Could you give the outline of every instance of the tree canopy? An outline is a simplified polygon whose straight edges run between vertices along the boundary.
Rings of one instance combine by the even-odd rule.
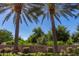
[[[10,41],[13,39],[13,36],[11,32],[7,30],[3,29],[0,29],[0,43]]]

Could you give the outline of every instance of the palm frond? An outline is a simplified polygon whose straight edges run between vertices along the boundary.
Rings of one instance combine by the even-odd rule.
[[[61,22],[58,16],[56,15],[53,16],[57,19],[60,24],[61,24]]]
[[[26,16],[30,23],[31,22],[32,24],[31,16],[30,18],[29,14],[24,11],[24,15]]]
[[[58,13],[54,13],[59,17],[60,17],[60,14]]]
[[[22,25],[22,15],[20,13],[20,22]]]
[[[70,11],[68,10],[66,11],[64,11],[64,13],[72,17],[75,16],[73,17],[77,16]]]
[[[32,13],[29,14],[36,23],[36,25],[38,21],[39,21],[37,16]]]
[[[2,26],[5,22],[6,20],[7,22],[13,13],[13,11],[10,11],[12,12],[8,13],[3,21]]]
[[[75,17],[75,18],[79,17],[79,12]]]
[[[35,7],[30,9],[29,10],[28,14],[35,12],[35,13],[39,11],[40,10],[42,9],[38,7]]]
[[[42,24],[45,18],[46,18],[46,14],[43,14],[43,16],[41,24]]]
[[[47,20],[51,19],[50,18],[49,15],[50,17],[49,12],[47,12],[46,17],[47,15]]]
[[[4,7],[6,8],[1,8],[0,10],[0,14],[5,12],[5,11],[10,9],[10,7]]]
[[[30,7],[34,7],[32,8],[37,7],[44,7],[46,5],[42,3],[32,3],[27,5]]]
[[[67,8],[79,10],[79,6],[78,8],[79,4],[77,3],[73,3],[75,4],[71,3],[70,5],[69,3],[69,6],[64,7]]]
[[[39,3],[40,4],[36,3],[32,3],[28,4],[29,3],[26,4],[22,4],[22,9],[20,10],[21,12],[20,16],[21,14],[20,18],[21,16],[20,21],[21,24],[23,19],[24,21],[27,25],[27,19],[29,22],[33,22],[33,20],[37,23],[39,21],[38,18],[39,16],[43,15],[43,11],[42,8],[46,5],[42,3],[43,4]],[[14,12],[10,12],[9,15],[8,13],[3,22],[4,25],[5,21],[8,21],[12,14],[13,13],[15,13],[13,17],[13,23],[16,24],[16,12],[14,10],[15,4],[15,3],[11,4],[6,4],[5,8],[0,9],[0,13],[2,13],[7,10],[12,10]],[[45,16],[44,14],[43,19]],[[4,3],[3,7],[5,5]],[[17,7],[16,9],[18,9]],[[9,7],[8,8],[8,6],[9,6]]]
[[[16,19],[16,13],[14,13],[13,19],[13,23],[15,27],[16,21],[15,22]]]
[[[69,20],[68,16],[63,12],[61,10],[61,15],[67,19],[68,20]]]
[[[36,12],[38,8],[34,8],[36,9],[32,8],[34,9],[29,10],[28,15],[30,15],[33,20],[37,23],[38,21],[38,16],[36,14],[38,13]]]
[[[26,25],[28,25],[25,17],[23,13],[22,16],[22,17]]]
[[[44,14],[44,11],[40,10],[39,10],[35,12],[36,16],[40,16]]]

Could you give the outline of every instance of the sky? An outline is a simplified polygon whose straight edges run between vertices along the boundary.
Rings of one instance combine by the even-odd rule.
[[[41,27],[42,30],[46,33],[52,29],[50,28],[52,28],[50,19],[45,18],[43,22],[43,24],[41,24],[41,21],[42,17],[39,17],[39,21],[37,25],[35,22],[31,23],[28,22],[28,26],[27,27],[25,23],[20,24],[20,28],[19,35],[21,37],[25,40],[31,35],[32,35],[33,32],[32,31],[34,28]],[[69,21],[67,20],[62,16],[60,17],[62,24],[60,24],[55,18],[55,24],[56,26],[61,25],[66,26],[64,27],[68,27],[66,28],[71,32],[69,33],[74,33],[76,30],[76,28],[79,23],[79,16],[76,20],[74,17],[69,17],[68,15],[68,17],[70,20]],[[8,12],[9,11],[6,12],[2,14],[0,14],[0,29],[6,29],[10,31],[10,33],[11,31],[14,36],[15,32],[15,26],[14,28],[12,17],[10,17],[9,21],[5,22],[4,26],[3,24],[2,26],[2,21],[4,20],[5,16]],[[78,13],[78,12],[79,11],[75,12]]]

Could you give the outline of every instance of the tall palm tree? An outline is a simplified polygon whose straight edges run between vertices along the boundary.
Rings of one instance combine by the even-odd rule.
[[[19,27],[21,22],[22,23],[23,20],[28,26],[27,21],[29,21],[32,22],[33,20],[37,23],[38,20],[37,20],[39,15],[39,16],[44,13],[42,12],[42,8],[44,6],[44,4],[33,4],[31,3],[31,4],[22,4],[22,3],[15,3],[15,4],[0,4],[1,6],[0,6],[1,9],[0,9],[0,13],[2,13],[5,12],[6,10],[10,10],[10,13],[7,14],[4,20],[3,20],[3,25],[5,23],[5,21],[8,21],[10,17],[13,16],[13,22],[15,24],[15,45],[14,45],[14,50],[16,52],[18,51],[18,36],[19,36]],[[1,7],[2,6],[2,7]]]
[[[65,4],[59,3],[57,4],[51,3],[47,4],[46,4],[48,11],[49,12],[47,12],[43,15],[46,16],[50,17],[52,28],[53,37],[52,35],[54,42],[54,52],[58,52],[57,42],[57,38],[55,24],[55,19],[56,19],[61,23],[60,17],[62,16],[66,18],[68,20],[69,20],[68,17],[68,16],[72,17],[76,15],[72,12],[75,12],[75,9],[77,9],[77,4]],[[45,17],[44,17],[44,18],[45,18]]]

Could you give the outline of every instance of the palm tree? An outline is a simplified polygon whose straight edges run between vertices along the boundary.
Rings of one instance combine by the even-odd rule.
[[[51,4],[46,4],[48,10],[49,11],[45,13],[44,16],[51,17],[50,18],[52,26],[52,30],[53,36],[52,35],[54,42],[54,52],[58,52],[57,42],[57,38],[55,24],[55,20],[53,19],[56,19],[61,23],[60,17],[62,16],[66,18],[68,20],[69,20],[68,17],[68,16],[72,17],[76,15],[72,12],[75,12],[75,9],[77,9],[77,4],[65,4],[57,3],[59,4],[49,3]],[[44,18],[45,18],[46,17],[44,17]]]
[[[33,20],[37,23],[38,20],[37,20],[39,15],[39,16],[44,13],[43,13],[41,9],[42,9],[42,7],[44,6],[44,4],[33,4],[31,3],[31,4],[22,4],[22,3],[16,3],[16,4],[0,4],[0,5],[2,5],[0,6],[2,8],[0,9],[0,13],[3,13],[4,11],[6,11],[6,10],[10,10],[10,13],[7,14],[4,20],[3,20],[3,25],[5,23],[5,21],[8,21],[10,17],[13,16],[13,23],[15,24],[15,45],[14,45],[14,49],[16,53],[18,51],[18,37],[19,37],[19,27],[21,22],[22,23],[23,20],[28,25],[27,23],[27,21],[29,21],[32,22]],[[1,6],[2,6],[2,7]],[[14,16],[13,15],[14,15]]]
[[[40,27],[36,28],[33,29],[34,35],[35,33],[38,37],[44,35],[44,33]]]
[[[67,31],[67,27],[58,25],[58,27],[56,29],[57,33],[57,37],[58,41],[64,41],[62,42],[66,43],[70,37],[70,34],[68,29]]]
[[[37,44],[43,44],[43,40],[45,39],[45,35],[41,28],[39,26],[38,28],[34,28],[33,30],[35,37],[35,38],[37,42]]]

